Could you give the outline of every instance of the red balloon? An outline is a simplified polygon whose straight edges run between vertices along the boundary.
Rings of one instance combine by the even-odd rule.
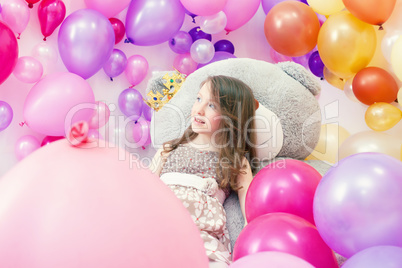
[[[251,183],[247,192],[245,204],[245,209],[247,221],[250,222],[259,216],[273,212],[285,212],[299,216],[314,224],[313,209],[313,202],[315,191],[322,177],[319,172],[309,165],[299,160],[288,159],[284,160],[279,160],[268,165],[258,172]]]
[[[44,0],[39,4],[38,11],[38,16],[41,27],[41,31],[44,36],[44,40],[53,33],[56,28],[61,24],[65,17],[66,13],[66,9],[64,3],[60,0]]]
[[[258,252],[271,251],[277,251],[291,254],[305,260],[310,263],[315,267],[320,268],[337,268],[338,266],[334,253],[325,243],[321,237],[316,227],[307,221],[297,216],[285,213],[270,213],[259,217],[252,221],[243,229],[238,238],[234,247],[233,256],[234,261],[241,258]]]
[[[115,44],[119,43],[123,38],[125,34],[125,27],[122,21],[116,18],[109,18],[109,20],[112,25],[115,35]]]
[[[392,75],[385,70],[377,67],[367,67],[358,72],[353,79],[352,86],[354,94],[359,101],[367,105],[371,105],[376,102],[385,102],[390,103],[396,100],[399,89],[397,84],[395,80]]]
[[[34,4],[40,1],[41,0],[26,0],[27,4],[28,2],[28,7],[31,8],[33,8],[33,4]]]
[[[274,6],[267,15],[264,24],[264,30],[266,38],[271,47],[279,53],[287,56],[296,57],[304,55],[311,51],[316,46],[320,27],[320,23],[318,18],[312,8],[303,3],[295,1],[284,1]]]
[[[4,82],[12,72],[17,62],[18,58],[18,44],[14,33],[7,25],[0,21],[0,64],[1,68],[0,69],[0,85]]]

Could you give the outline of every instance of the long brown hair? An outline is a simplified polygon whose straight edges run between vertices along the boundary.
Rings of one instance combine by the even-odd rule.
[[[245,83],[238,79],[226,76],[218,75],[220,76],[210,76],[200,85],[208,84],[213,98],[219,104],[222,117],[219,128],[220,134],[215,136],[217,137],[216,144],[220,146],[219,155],[219,161],[216,169],[220,188],[225,189],[229,187],[236,191],[240,188],[237,184],[237,176],[241,173],[245,173],[243,163],[244,155],[251,161],[255,156],[255,149],[253,145],[255,144],[254,118],[256,106],[252,90]],[[181,138],[164,143],[162,155],[174,150],[181,144],[185,144],[195,139],[199,134],[194,132],[190,125],[185,131]]]

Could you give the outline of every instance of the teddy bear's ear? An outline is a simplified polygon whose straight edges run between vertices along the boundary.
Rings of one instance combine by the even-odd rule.
[[[281,62],[277,64],[276,65],[281,68],[284,72],[299,82],[311,92],[314,96],[319,94],[321,89],[320,83],[318,82],[316,77],[308,71],[301,65],[293,62],[287,61],[289,62]]]

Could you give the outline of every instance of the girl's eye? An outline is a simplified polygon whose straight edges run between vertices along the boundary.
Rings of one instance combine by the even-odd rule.
[[[197,102],[201,102],[201,98],[199,97],[196,98]]]
[[[213,109],[217,108],[216,107],[214,104],[210,103],[209,106],[210,107]]]

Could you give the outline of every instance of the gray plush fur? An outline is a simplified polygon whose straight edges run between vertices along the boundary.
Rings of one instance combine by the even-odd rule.
[[[315,77],[300,65],[292,62],[273,64],[267,62],[251,59],[236,58],[221,61],[210,64],[196,71],[187,77],[180,90],[162,109],[154,114],[151,125],[151,136],[154,147],[159,147],[165,142],[180,137],[188,125],[191,109],[201,84],[208,76],[219,75],[224,75],[237,78],[248,84],[253,91],[255,98],[268,109],[275,113],[280,119],[284,135],[284,143],[278,157],[267,162],[260,162],[259,170],[268,164],[281,158],[289,158],[302,160],[309,155],[317,143],[320,135],[321,119],[321,114],[318,102],[314,96],[320,93],[320,85]],[[242,215],[237,194],[233,191],[224,203],[227,219],[227,225],[233,249],[236,240],[244,225],[244,219]],[[320,160],[309,160],[305,161],[323,175],[330,166]],[[162,76],[167,72],[155,73],[148,85],[148,92],[164,82]]]

